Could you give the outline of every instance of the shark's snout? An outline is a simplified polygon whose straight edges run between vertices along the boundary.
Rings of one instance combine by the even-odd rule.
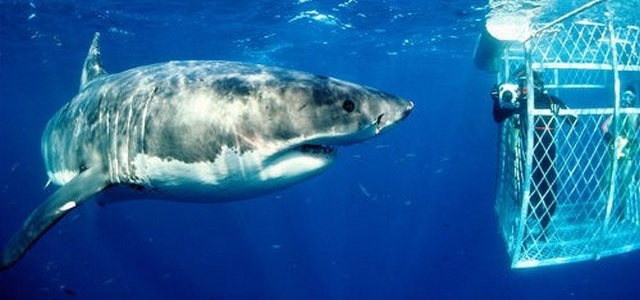
[[[407,101],[404,107],[400,106],[400,107],[396,106],[395,109],[390,110],[390,113],[383,113],[379,114],[375,120],[375,133],[378,134],[387,128],[393,125],[406,118],[410,114],[414,107],[414,103],[411,101]]]
[[[414,107],[415,106],[413,102],[412,101],[408,101],[405,111],[403,112],[401,117],[400,120],[402,120],[406,118],[410,114]]]

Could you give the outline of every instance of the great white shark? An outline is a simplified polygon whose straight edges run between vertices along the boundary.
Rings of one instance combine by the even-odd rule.
[[[108,74],[102,66],[99,43],[100,35],[96,32],[83,67],[80,89],[77,95],[54,115],[45,128],[42,139],[42,151],[49,180],[60,187],[26,219],[22,227],[8,242],[2,252],[0,270],[14,265],[46,231],[68,213],[96,195],[111,201],[148,198],[188,202],[220,202],[247,199],[287,187],[322,172],[334,161],[337,146],[361,142],[373,138],[409,115],[415,104],[399,97],[367,87],[328,77],[274,67],[227,61],[175,61],[138,67],[115,74]]]

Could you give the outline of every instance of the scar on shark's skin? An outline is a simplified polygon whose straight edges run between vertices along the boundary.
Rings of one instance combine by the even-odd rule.
[[[50,182],[61,186],[27,218],[22,227],[7,243],[0,257],[0,269],[5,269],[16,263],[49,228],[71,211],[98,194],[100,206],[113,201],[149,198],[187,202],[222,202],[246,199],[266,194],[290,186],[322,172],[334,161],[337,147],[371,139],[409,115],[413,108],[413,103],[396,96],[367,87],[329,77],[272,67],[228,61],[175,61],[139,67],[109,75],[102,66],[99,43],[100,35],[96,33],[85,61],[78,94],[51,118],[44,131],[42,139],[43,156]]]

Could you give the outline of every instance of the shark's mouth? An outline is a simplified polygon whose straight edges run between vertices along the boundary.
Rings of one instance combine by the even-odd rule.
[[[328,161],[332,161],[337,153],[336,147],[327,144],[317,143],[303,143],[301,144],[295,145],[285,150],[278,152],[271,156],[266,159],[263,164],[266,165],[275,164],[282,161],[286,160],[290,160],[293,158],[297,158],[306,157],[310,158],[323,160]]]
[[[298,146],[295,149],[303,153],[312,154],[335,154],[336,150],[336,148],[332,146],[327,145],[315,144],[302,144]]]

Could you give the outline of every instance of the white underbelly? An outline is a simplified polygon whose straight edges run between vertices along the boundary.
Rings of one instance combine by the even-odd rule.
[[[126,172],[109,171],[112,184],[109,188],[119,199],[147,198],[186,202],[224,202],[245,199],[275,191],[299,182],[323,171],[332,161],[332,155],[310,154],[294,151],[281,154],[274,158],[267,159],[272,152],[246,152],[240,155],[235,151],[224,148],[219,155],[212,161],[187,162],[171,158],[166,158],[140,153],[135,155],[129,163],[107,163],[108,166],[128,165]],[[77,175],[78,171],[60,171],[49,174],[52,182],[63,185]]]
[[[155,192],[175,200],[211,202],[230,201],[235,199],[248,197],[255,193],[254,189],[259,189],[262,182],[257,176],[260,169],[260,159],[252,155],[247,154],[240,156],[234,152],[228,150],[223,152],[215,161],[185,162],[173,159],[168,159],[142,154],[136,155],[132,162],[136,176]]]

